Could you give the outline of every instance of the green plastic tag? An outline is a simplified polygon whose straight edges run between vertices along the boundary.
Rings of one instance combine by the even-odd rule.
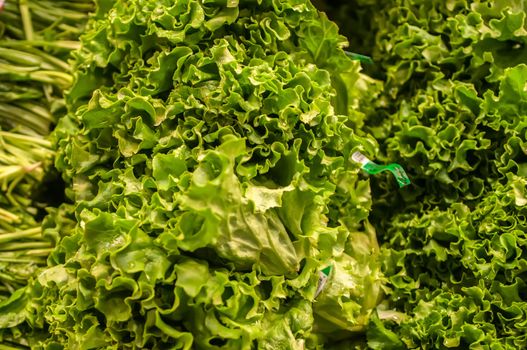
[[[347,51],[344,52],[351,58],[351,59],[360,61],[361,62],[369,64],[373,64],[374,63],[372,59],[368,56],[367,56],[360,54]]]
[[[329,278],[330,274],[332,270],[332,266],[331,265],[319,271],[319,277],[317,289],[315,293],[315,298],[317,298],[324,288]]]
[[[399,185],[399,187],[403,187],[409,185],[411,182],[408,176],[404,170],[399,164],[393,163],[386,165],[379,165],[373,162],[361,153],[357,151],[352,155],[352,159],[356,162],[362,164],[361,168],[369,174],[374,175],[384,171],[389,171],[393,174]]]

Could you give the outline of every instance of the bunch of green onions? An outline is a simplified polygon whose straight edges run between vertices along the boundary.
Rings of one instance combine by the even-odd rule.
[[[46,179],[51,168],[54,154],[51,142],[46,139],[58,118],[66,113],[63,96],[65,90],[71,85],[73,78],[68,60],[71,52],[79,47],[77,40],[90,13],[94,8],[93,0],[53,1],[37,0],[0,0],[0,301],[8,297],[13,291],[26,284],[28,280],[41,266],[45,266],[47,257],[53,244],[42,236],[41,221],[48,203],[37,198],[37,193],[45,192]]]
[[[47,256],[51,249],[51,243],[42,238],[40,225],[36,218],[39,210],[34,200],[27,196],[35,191],[35,187],[42,183],[44,176],[45,166],[53,156],[50,143],[41,136],[29,136],[21,133],[0,131],[0,257],[0,295],[8,296],[15,290],[24,285],[39,266],[45,265]]]

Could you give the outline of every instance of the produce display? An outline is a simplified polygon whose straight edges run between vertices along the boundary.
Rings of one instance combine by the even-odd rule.
[[[527,347],[526,229],[527,179],[527,48],[526,8],[522,1],[365,0],[111,0],[86,1],[10,0],[0,4],[0,349],[519,349]]]

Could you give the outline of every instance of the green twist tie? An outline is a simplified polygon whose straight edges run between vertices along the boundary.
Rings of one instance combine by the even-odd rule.
[[[408,186],[411,182],[409,178],[403,168],[399,164],[393,163],[386,165],[379,165],[373,162],[361,153],[357,151],[352,155],[352,159],[356,162],[362,164],[361,168],[369,174],[374,175],[384,171],[389,171],[392,173],[400,187]]]
[[[315,293],[315,298],[317,298],[324,288],[329,278],[332,268],[332,266],[330,265],[320,271],[319,272],[319,277],[317,289]]]

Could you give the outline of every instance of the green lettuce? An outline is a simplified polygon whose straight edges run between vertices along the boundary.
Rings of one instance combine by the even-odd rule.
[[[219,349],[317,349],[337,341],[361,341],[370,316],[383,295],[376,233],[367,220],[372,205],[368,181],[358,176],[360,168],[349,159],[356,150],[375,155],[377,144],[373,138],[360,130],[366,116],[358,107],[371,82],[375,95],[379,85],[359,73],[359,62],[352,61],[344,50],[348,42],[338,34],[338,28],[306,0],[162,1],[101,1],[81,39],[82,48],[75,53],[74,82],[66,98],[69,114],[60,119],[52,135],[57,148],[56,166],[66,185],[67,203],[52,211],[44,223],[44,232],[57,243],[48,258],[48,265],[25,290],[11,300],[17,320],[2,324],[5,328],[24,321],[33,331],[31,347],[46,349],[82,348]],[[318,296],[320,270],[332,266],[328,282]]]
[[[364,127],[379,140],[379,158],[384,160],[401,159],[414,185],[395,194],[395,185],[387,181],[372,180],[372,209],[370,220],[377,230],[382,258],[382,271],[387,279],[385,300],[377,309],[379,320],[372,318],[367,334],[369,347],[382,349],[411,348],[446,348],[517,349],[526,347],[525,324],[527,301],[525,291],[525,184],[526,168],[525,125],[527,69],[525,62],[526,25],[524,3],[515,1],[433,1],[411,0],[379,1],[357,1],[341,7],[327,3],[327,8],[353,42],[356,37],[359,52],[372,56],[376,64],[367,68],[370,75],[384,82],[383,90],[371,107],[360,106],[366,115]]]

